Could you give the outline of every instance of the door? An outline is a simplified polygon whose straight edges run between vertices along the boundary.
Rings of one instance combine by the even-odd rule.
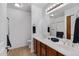
[[[67,39],[71,39],[71,16],[67,16]]]
[[[4,56],[7,55],[6,45],[7,43],[7,36],[6,38],[7,32],[7,25],[6,12],[7,5],[4,3],[0,3],[0,56]]]

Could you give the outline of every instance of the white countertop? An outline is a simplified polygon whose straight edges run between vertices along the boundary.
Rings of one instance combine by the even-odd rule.
[[[58,43],[52,41],[47,38],[44,38],[36,34],[32,36],[41,42],[45,44],[59,52],[67,56],[79,56],[79,47],[75,47],[75,48],[71,46],[63,44],[60,40]]]

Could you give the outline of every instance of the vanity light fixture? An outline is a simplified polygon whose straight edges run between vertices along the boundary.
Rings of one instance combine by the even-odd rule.
[[[69,4],[67,3],[56,3],[52,5],[46,9],[46,14],[49,14],[55,11],[56,10],[57,10]]]
[[[54,3],[54,4],[50,6],[45,10],[46,14],[49,14],[49,12],[46,12],[51,9],[52,9],[52,7],[56,6],[56,3]]]
[[[55,3],[53,4],[46,9],[46,11],[50,10],[51,9],[59,3]]]

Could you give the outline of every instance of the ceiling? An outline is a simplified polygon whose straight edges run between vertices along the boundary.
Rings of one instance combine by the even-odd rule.
[[[66,10],[67,10],[77,6],[79,6],[79,3],[69,3],[69,4],[57,10],[55,10],[55,11],[51,13],[50,15],[53,13],[54,14],[53,18],[55,18],[59,17],[64,16],[65,9]]]
[[[33,3],[33,5],[35,5],[43,9],[45,9],[54,3]]]
[[[16,7],[14,4],[16,3],[9,3],[7,4],[8,8],[12,8],[21,10],[29,12],[31,12],[31,4],[29,3],[22,3],[23,6],[21,7]]]
[[[31,5],[35,5],[39,7],[44,9],[50,5],[52,4],[50,3],[21,3],[23,6],[19,8],[14,5],[16,3],[9,3],[7,4],[8,8],[12,8],[21,10],[29,12],[31,12]]]
[[[7,4],[9,8],[13,8],[25,11],[30,12],[31,12],[31,5],[34,5],[39,7],[43,9],[44,10],[51,5],[55,4],[53,3],[22,3],[23,5],[24,6],[19,8],[14,6],[14,3],[9,3]],[[76,3],[70,3],[70,4],[64,7],[53,12],[54,16],[53,17],[55,18],[59,17],[64,16],[64,10],[69,9],[73,7],[74,7],[79,4],[78,2],[78,4]],[[50,16],[50,15],[49,14],[49,16]]]

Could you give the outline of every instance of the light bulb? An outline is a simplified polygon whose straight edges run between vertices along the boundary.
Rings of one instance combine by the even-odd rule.
[[[20,7],[20,4],[19,3],[15,3],[16,8],[17,7]]]
[[[51,14],[51,16],[54,16],[54,14]]]

